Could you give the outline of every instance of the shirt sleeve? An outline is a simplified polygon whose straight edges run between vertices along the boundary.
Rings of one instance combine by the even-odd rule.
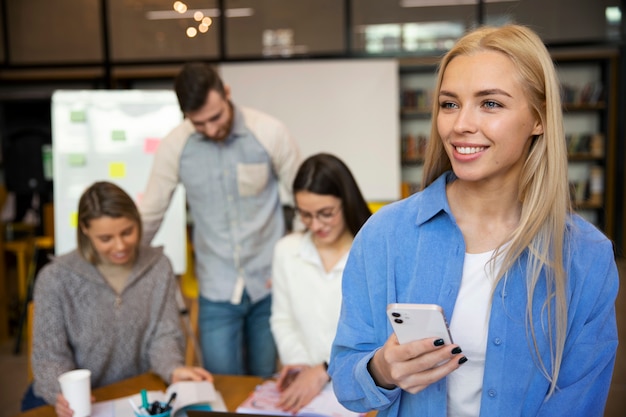
[[[273,270],[272,277],[272,308],[270,320],[271,329],[278,349],[280,359],[283,364],[306,364],[308,361],[308,355],[304,342],[300,336],[299,327],[294,319],[293,304],[299,302],[290,294],[288,282],[291,276],[294,271],[289,266],[291,259],[291,249],[288,241],[284,239],[278,242],[275,248],[272,266]]]
[[[583,274],[581,268],[574,268],[575,279],[584,282],[573,294],[569,308],[570,324],[556,390],[554,394],[542,404],[536,416],[566,415],[571,416],[602,417],[610,386],[618,344],[615,305],[619,282],[618,272],[609,241],[602,244],[597,243],[595,254],[591,257],[586,257],[587,261],[592,258],[594,266],[590,268],[588,263]]]
[[[143,230],[142,243],[149,244],[156,234],[161,224],[179,180],[179,166],[180,156],[186,140],[193,132],[193,127],[189,121],[185,120],[165,137],[160,143],[155,156],[145,191],[139,203],[139,210],[142,216]]]
[[[64,302],[61,288],[56,280],[54,264],[50,264],[42,269],[36,281],[34,296],[34,314],[32,356],[31,362],[34,378],[34,386],[35,394],[43,398],[48,403],[52,405],[56,404],[56,397],[60,390],[60,386],[57,379],[62,373],[75,369],[76,367],[72,351],[66,330],[63,309]]]
[[[292,187],[294,179],[301,162],[301,157],[299,149],[295,140],[284,125],[280,125],[280,127],[277,131],[277,146],[274,148],[271,156],[273,165],[279,180],[279,190],[281,201],[284,205],[288,205],[293,206],[294,202],[293,203]]]
[[[384,312],[386,301],[378,294],[371,294],[370,289],[371,281],[377,281],[373,277],[385,277],[385,262],[377,258],[371,250],[367,251],[364,241],[376,235],[365,225],[355,239],[344,271],[342,285],[342,307],[338,326],[332,349],[329,371],[338,400],[348,409],[359,412],[365,412],[390,408],[389,414],[393,415],[391,409],[399,407],[397,399],[401,394],[400,388],[387,390],[377,386],[367,368],[369,362],[375,353],[386,341],[386,335],[382,335],[377,329],[375,314],[386,319]],[[385,253],[377,242],[379,254]],[[384,310],[373,308],[382,305]]]
[[[157,286],[164,285],[164,290],[158,292],[160,299],[155,301],[152,306],[154,314],[152,316],[156,323],[155,330],[150,342],[149,353],[149,359],[152,370],[160,376],[164,381],[171,382],[171,376],[174,369],[184,364],[184,334],[181,327],[181,319],[177,304],[176,285],[178,285],[168,260],[163,255],[158,263],[152,268],[150,273],[159,274]]]

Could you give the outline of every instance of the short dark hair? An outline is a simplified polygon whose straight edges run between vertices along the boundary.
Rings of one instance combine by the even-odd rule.
[[[218,92],[223,98],[225,95],[225,90],[223,82],[217,72],[211,65],[201,62],[191,62],[184,64],[174,81],[174,87],[182,113],[195,111],[201,108],[206,102],[208,94],[212,90]]]
[[[371,214],[370,210],[352,174],[346,164],[336,156],[326,153],[319,153],[307,158],[300,166],[293,182],[293,195],[302,190],[321,195],[332,195],[342,200],[342,210],[347,226],[354,237]]]
[[[83,257],[92,264],[96,263],[98,258],[95,250],[88,236],[83,233],[82,227],[88,228],[90,221],[106,216],[114,218],[124,217],[133,221],[137,224],[138,232],[138,240],[141,241],[142,231],[142,224],[140,215],[136,205],[130,196],[122,189],[113,183],[102,181],[93,184],[85,190],[80,198],[78,207],[77,242],[78,250]]]

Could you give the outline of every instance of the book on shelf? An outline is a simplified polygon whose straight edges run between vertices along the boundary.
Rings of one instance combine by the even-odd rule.
[[[220,393],[216,391],[212,382],[204,381],[180,381],[169,386],[166,391],[147,391],[149,403],[156,401],[166,404],[174,392],[176,396],[172,403],[171,417],[185,417],[187,410],[192,409],[196,410],[219,411],[227,411],[226,406]],[[135,416],[134,408],[132,404],[139,408],[142,404],[141,392],[137,394],[107,401],[97,402],[92,405],[92,410],[91,417],[128,417]]]
[[[568,133],[566,136],[566,140],[568,155],[573,156],[590,156],[596,158],[600,158],[604,156],[604,135],[601,133]]]
[[[422,162],[425,154],[425,150],[428,139],[427,134],[419,134],[415,135],[408,133],[401,138],[401,160],[405,163],[415,163]]]
[[[268,380],[259,385],[237,409],[237,413],[242,413],[262,415],[284,416],[319,417],[357,417],[364,416],[366,413],[359,413],[351,411],[342,406],[337,399],[332,388],[332,382],[327,384],[319,394],[307,405],[301,409],[298,413],[294,414],[290,412],[284,411],[277,406],[280,396],[280,392],[274,380]]]
[[[589,195],[588,202],[593,205],[601,205],[603,200],[604,192],[604,171],[602,167],[598,166],[594,166],[590,168],[589,189]]]
[[[602,82],[589,82],[581,87],[563,83],[561,92],[562,100],[565,105],[597,105],[602,103],[604,98],[604,88]]]
[[[407,110],[411,110],[430,111],[432,106],[432,98],[433,92],[429,90],[423,89],[414,89],[406,88],[401,91],[400,104],[401,108]]]
[[[421,190],[421,184],[419,183],[407,181],[403,181],[401,184],[401,197],[404,198],[408,197],[417,192]]]

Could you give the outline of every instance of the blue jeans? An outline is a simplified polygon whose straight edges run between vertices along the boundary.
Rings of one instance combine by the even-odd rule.
[[[20,411],[22,412],[41,406],[48,405],[44,399],[35,395],[32,382],[28,387],[22,399],[21,403],[21,407]]]
[[[244,290],[241,303],[237,305],[226,302],[213,302],[200,296],[199,303],[198,327],[204,367],[214,374],[243,375],[247,374],[263,377],[268,377],[275,373],[277,360],[277,353],[270,327],[269,320],[271,312],[271,294],[256,303],[251,303],[249,296]]]

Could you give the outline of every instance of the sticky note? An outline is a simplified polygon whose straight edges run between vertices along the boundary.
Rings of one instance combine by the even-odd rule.
[[[86,121],[86,115],[85,111],[81,110],[75,110],[70,112],[70,121],[76,123],[81,123]]]
[[[113,162],[109,164],[109,176],[112,178],[124,178],[126,175],[126,168],[124,163],[120,162]]]
[[[77,167],[86,165],[86,156],[83,154],[69,154],[68,157],[68,162],[70,166]]]
[[[126,135],[125,131],[121,130],[113,130],[111,134],[112,140],[115,141],[125,141],[126,139]]]
[[[70,226],[73,228],[77,228],[78,224],[78,213],[75,211],[70,213],[70,220],[69,218]]]
[[[144,152],[147,154],[152,154],[156,153],[156,151],[159,145],[160,141],[160,139],[156,138],[146,138],[144,141]]]

